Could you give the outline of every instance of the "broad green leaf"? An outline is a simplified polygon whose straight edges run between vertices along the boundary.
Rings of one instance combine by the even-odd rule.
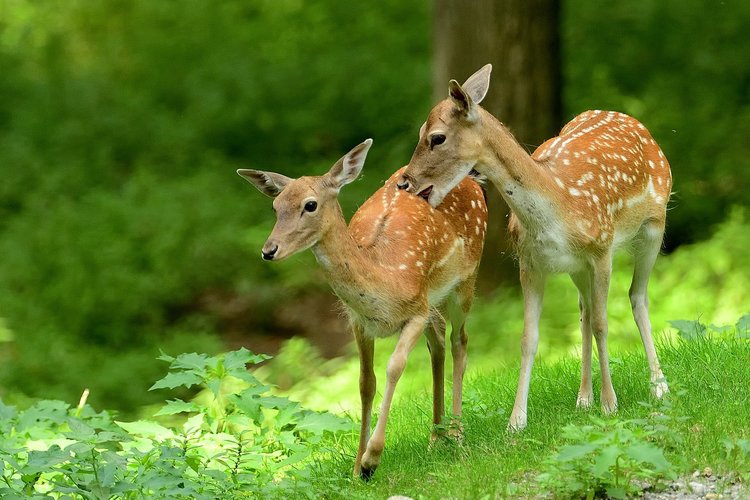
[[[193,372],[169,372],[166,376],[155,383],[148,389],[151,390],[166,388],[172,389],[181,386],[188,388],[203,382],[203,378]]]
[[[142,420],[131,422],[125,422],[115,421],[115,423],[129,433],[134,435],[154,438],[160,441],[166,439],[174,438],[174,435],[172,431],[154,422]]]
[[[219,396],[221,389],[222,379],[209,379],[206,384],[207,386],[215,396]]]
[[[160,356],[157,357],[158,360],[167,361],[165,362],[171,363],[173,362],[175,358],[167,354],[160,350]]]
[[[259,424],[262,422],[261,402],[259,397],[256,396],[251,393],[244,392],[240,394],[231,396],[231,400],[239,411],[243,413]]]
[[[296,427],[300,430],[305,430],[317,434],[321,434],[324,432],[334,432],[342,430],[351,430],[354,424],[351,420],[345,419],[329,413],[322,413],[305,410],[302,414]]]
[[[563,447],[557,455],[557,459],[561,461],[565,461],[576,460],[581,458],[593,452],[597,448],[593,445],[589,444],[577,444],[575,445],[568,445]]]
[[[641,463],[645,463],[652,464],[655,468],[656,472],[664,473],[670,471],[672,468],[671,464],[665,458],[661,449],[649,443],[637,443],[628,447],[624,450],[627,456]]]
[[[618,457],[622,452],[618,446],[612,445],[606,447],[599,452],[596,457],[591,471],[594,476],[602,479],[610,469],[615,467]]]
[[[0,397],[0,421],[9,420],[15,417],[17,414],[16,407],[12,406],[5,405]]]
[[[627,499],[627,491],[622,487],[611,486],[607,486],[605,489],[608,497],[618,499]]]
[[[707,330],[705,325],[696,320],[672,320],[668,322],[672,325],[672,327],[678,330],[679,335],[687,340],[693,340],[705,336]]]
[[[716,325],[712,323],[710,324],[709,324],[707,328],[717,333],[723,334],[734,330],[734,327],[730,325]]]
[[[202,428],[204,421],[204,417],[205,417],[203,413],[199,413],[187,419],[183,426],[184,431],[189,434],[197,432]]]
[[[750,312],[740,318],[736,324],[736,333],[738,337],[743,338],[750,338]]]
[[[271,357],[264,355],[257,355],[244,348],[229,352],[224,355],[224,365],[227,372],[231,373],[235,371],[246,371],[246,366],[248,363],[257,364]]]
[[[209,361],[213,359],[205,354],[199,354],[194,352],[192,353],[179,354],[172,363],[170,368],[176,369],[204,371]]]
[[[37,473],[48,472],[54,467],[71,459],[70,451],[66,450],[61,450],[59,446],[53,445],[48,450],[42,451],[30,451],[28,454],[28,459],[26,463],[19,472],[23,474],[33,475]]]
[[[65,402],[54,400],[43,400],[38,402],[26,410],[19,413],[17,429],[21,430],[33,427],[42,427],[39,422],[51,423],[59,425],[63,423],[68,417],[68,410],[71,406]]]
[[[168,400],[165,405],[154,414],[154,416],[171,415],[187,412],[196,412],[200,411],[200,407],[194,403],[190,402],[186,402],[180,399],[173,400]]]
[[[276,426],[280,429],[288,425],[292,425],[296,423],[297,414],[301,409],[298,403],[285,400],[285,404],[278,404],[274,406],[278,409],[278,413],[274,419]],[[261,398],[261,402],[268,399],[274,399],[281,400],[286,398]],[[262,402],[263,407],[268,407],[270,406]]]
[[[70,433],[65,433],[66,437],[70,438],[75,439],[87,438],[95,435],[95,430],[87,424],[78,419],[74,418],[69,418],[67,423],[70,429]]]

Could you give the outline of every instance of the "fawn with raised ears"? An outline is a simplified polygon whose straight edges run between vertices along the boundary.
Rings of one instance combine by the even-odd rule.
[[[509,427],[513,431],[526,427],[530,376],[538,342],[538,330],[545,280],[550,273],[569,273],[578,290],[582,339],[582,371],[576,406],[589,407],[593,402],[591,374],[592,336],[596,339],[602,381],[601,402],[605,414],[617,410],[617,399],[612,385],[607,352],[607,301],[613,253],[616,249],[628,245],[634,254],[635,266],[629,294],[634,318],[640,333],[648,361],[653,394],[660,399],[668,390],[654,347],[648,311],[647,285],[650,273],[661,247],[672,180],[669,165],[663,153],[644,126],[632,117],[617,112],[587,111],[576,117],[563,128],[559,136],[548,140],[530,156],[503,124],[479,105],[488,91],[491,67],[487,64],[460,86],[454,79],[449,82],[449,96],[432,109],[420,133],[419,142],[399,186],[419,194],[434,206],[439,205],[446,193],[472,169],[486,176],[496,187],[511,209],[509,230],[516,244],[524,302],[524,324],[520,378]]]
[[[404,369],[407,358],[425,328],[433,375],[433,423],[441,424],[444,414],[443,376],[445,351],[445,314],[452,323],[451,346],[453,361],[453,415],[461,416],[462,386],[466,362],[467,335],[464,325],[473,300],[475,279],[484,241],[487,212],[482,188],[472,179],[465,178],[446,196],[443,204],[435,208],[416,196],[398,189],[397,182],[403,173],[403,168],[391,176],[380,189],[359,208],[348,227],[337,199],[339,189],[359,176],[371,143],[369,139],[342,157],[324,176],[293,179],[275,173],[241,169],[238,173],[266,195],[273,197],[277,221],[262,250],[263,259],[280,260],[311,247],[334,291],[345,306],[360,354],[360,392],[362,407],[361,433],[353,475],[368,479],[378,465],[384,448],[386,423],[396,385]],[[399,340],[387,366],[387,378],[378,422],[370,438],[371,413],[376,384],[373,363],[374,339],[397,333]]]

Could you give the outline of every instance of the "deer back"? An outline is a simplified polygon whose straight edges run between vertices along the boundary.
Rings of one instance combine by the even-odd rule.
[[[563,128],[559,135],[543,143],[532,155],[533,159],[548,165],[566,210],[564,216],[579,238],[578,245],[590,243],[607,246],[629,240],[647,219],[664,220],[672,182],[669,165],[662,151],[645,127],[637,120],[623,113],[594,110],[585,112],[576,117]]]
[[[398,189],[397,184],[403,173],[405,166],[392,175],[359,209],[350,222],[350,233],[359,247],[370,254],[390,275],[394,287],[409,288],[419,294],[431,295],[430,302],[439,301],[443,291],[447,291],[459,281],[467,279],[476,272],[482,251],[487,223],[487,210],[483,190],[475,180],[467,177],[453,189],[440,206],[433,208],[423,199],[411,193]]]

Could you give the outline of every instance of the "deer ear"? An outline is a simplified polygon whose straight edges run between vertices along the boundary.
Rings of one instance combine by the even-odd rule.
[[[281,192],[293,179],[277,173],[246,169],[238,169],[237,173],[242,177],[252,184],[262,193],[270,197],[277,197]]]
[[[449,98],[453,101],[456,111],[461,115],[470,120],[473,120],[476,116],[476,106],[471,98],[456,80],[451,80],[449,83]]]
[[[351,183],[360,175],[369,149],[372,144],[372,139],[368,139],[356,146],[348,153],[335,163],[328,174],[335,188],[339,189],[344,185]]]
[[[461,87],[471,98],[474,103],[477,104],[481,103],[488,91],[490,80],[490,76],[492,69],[492,64],[486,64],[467,79]]]

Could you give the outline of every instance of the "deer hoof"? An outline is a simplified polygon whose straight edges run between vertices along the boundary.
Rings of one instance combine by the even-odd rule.
[[[371,467],[362,466],[360,472],[360,477],[363,481],[368,482],[371,478],[376,470],[376,466]]]
[[[580,409],[590,409],[593,405],[593,397],[591,394],[587,395],[579,393],[576,402],[576,407]]]

